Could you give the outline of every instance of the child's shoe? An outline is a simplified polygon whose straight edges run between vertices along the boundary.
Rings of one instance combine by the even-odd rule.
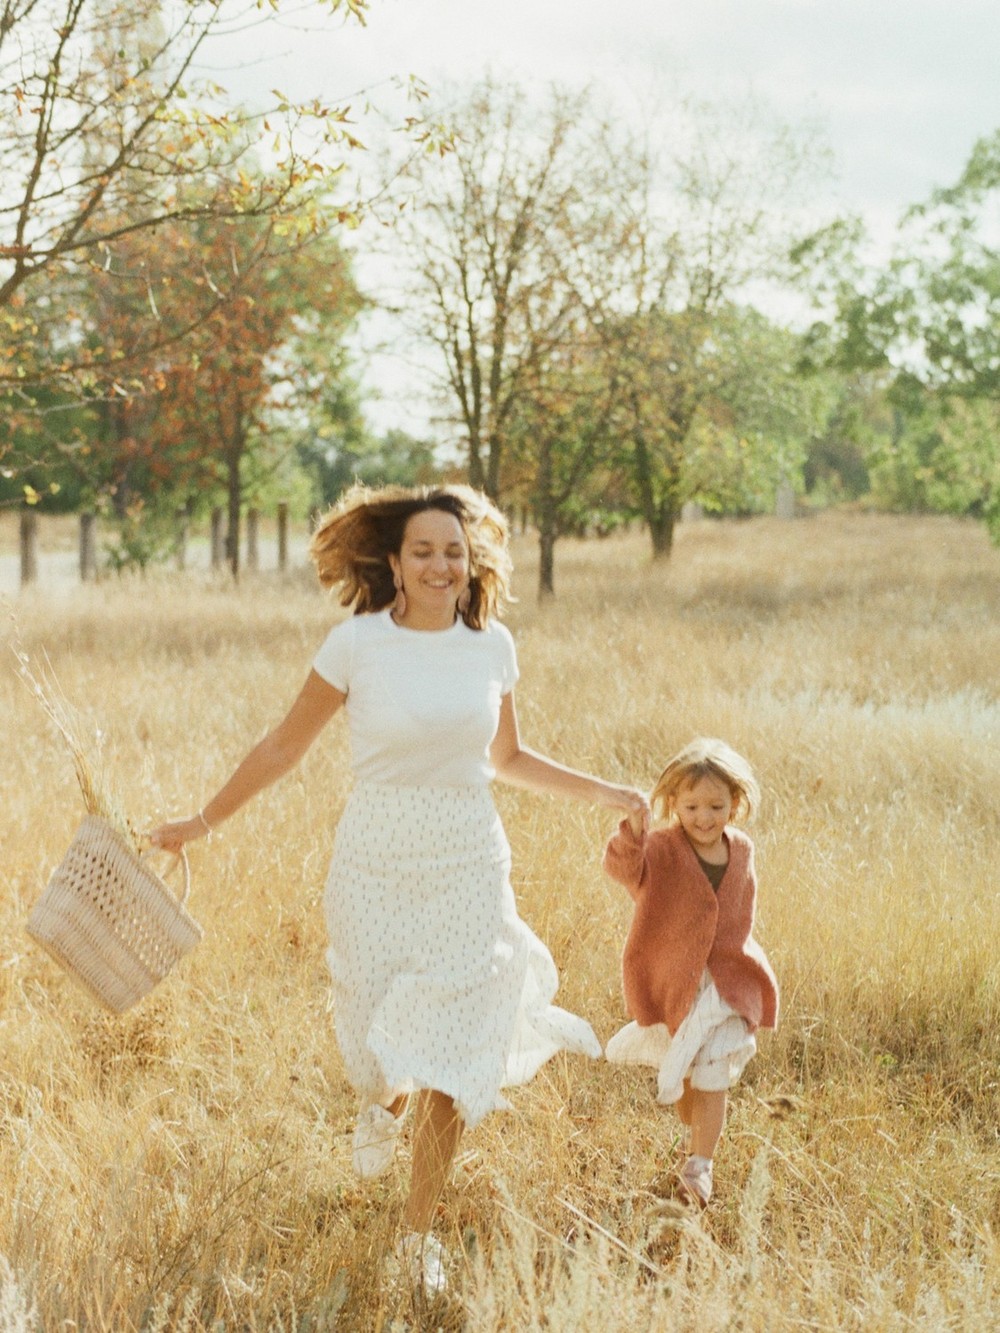
[[[702,1209],[706,1207],[712,1195],[713,1183],[713,1164],[711,1159],[696,1155],[690,1155],[679,1172],[680,1190],[681,1196],[688,1202],[695,1204]]]
[[[394,1116],[387,1108],[375,1103],[363,1108],[359,1114],[353,1136],[352,1151],[352,1164],[357,1175],[363,1179],[373,1179],[384,1173],[392,1162],[398,1140],[403,1127],[404,1115]]]

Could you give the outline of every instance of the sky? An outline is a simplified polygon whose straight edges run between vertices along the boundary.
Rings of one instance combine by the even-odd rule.
[[[790,122],[805,118],[818,122],[833,150],[844,204],[871,217],[891,216],[957,177],[977,137],[1000,129],[1000,6],[993,0],[688,0],[442,0],[373,0],[367,26],[333,24],[308,5],[247,35],[247,45],[217,59],[249,97],[279,86],[295,98],[316,95],[336,102],[366,88],[376,91],[394,76],[416,74],[429,84],[477,78],[488,69],[533,84],[590,82],[626,103],[636,90],[676,89],[707,98],[734,97],[753,91]]]
[[[815,125],[833,153],[829,206],[862,215],[874,236],[886,242],[903,210],[957,179],[977,138],[1000,130],[1000,5],[997,0],[669,0],[373,0],[367,26],[332,21],[306,0],[292,13],[231,38],[211,55],[215,77],[243,102],[264,103],[274,87],[299,100],[316,96],[328,102],[359,101],[360,91],[391,101],[391,80],[415,74],[432,88],[492,74],[541,89],[554,81],[571,86],[591,85],[627,116],[645,99],[685,94],[716,101],[756,95],[787,122]]]

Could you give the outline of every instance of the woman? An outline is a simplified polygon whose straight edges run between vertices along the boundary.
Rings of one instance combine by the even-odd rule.
[[[411,1091],[417,1090],[411,1181],[397,1254],[413,1281],[431,1293],[444,1289],[444,1250],[429,1228],[464,1128],[504,1104],[500,1087],[526,1081],[559,1048],[600,1055],[600,1045],[586,1022],[550,1004],[559,982],[550,954],[517,914],[509,879],[510,851],[488,788],[493,776],[526,788],[589,800],[647,819],[649,806],[642,793],[569,769],[521,746],[513,693],[517,670],[513,640],[496,618],[508,593],[510,566],[505,519],[486,497],[463,485],[428,489],[354,487],[320,524],[309,547],[322,585],[341,589],[341,602],[356,613],[330,631],[291,710],[195,816],[153,830],[152,843],[171,850],[207,833],[298,762],[326,723],[343,707],[350,729],[354,787],[339,825],[324,899],[337,1036],[349,1077],[362,1100],[353,1146],[353,1166],[365,1178],[380,1174],[390,1164]]]

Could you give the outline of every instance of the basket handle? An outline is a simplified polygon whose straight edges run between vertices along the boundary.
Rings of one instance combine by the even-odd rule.
[[[185,845],[182,845],[177,853],[166,853],[173,858],[164,874],[164,878],[175,870],[177,865],[181,864],[183,868],[183,891],[179,898],[181,906],[186,905],[189,896],[191,879],[189,863]],[[140,860],[152,853],[162,852],[164,849],[157,847],[149,847],[139,853]]]

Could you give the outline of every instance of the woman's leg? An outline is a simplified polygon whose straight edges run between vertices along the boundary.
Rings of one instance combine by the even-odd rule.
[[[404,1211],[404,1229],[408,1232],[426,1233],[430,1231],[437,1202],[447,1181],[464,1127],[464,1123],[449,1096],[434,1090],[424,1089],[417,1096],[412,1156],[411,1189]]]

